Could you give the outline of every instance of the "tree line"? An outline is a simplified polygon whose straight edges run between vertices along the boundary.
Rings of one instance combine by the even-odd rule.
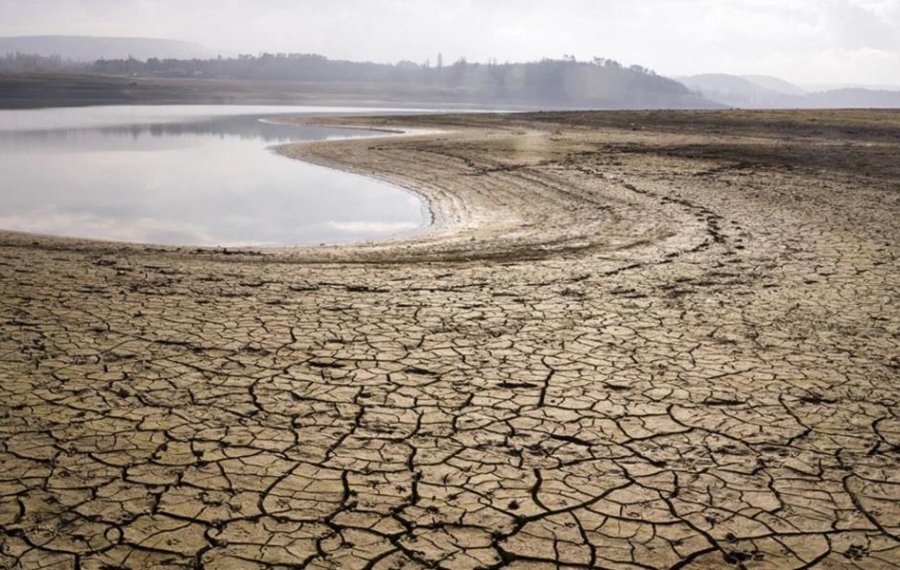
[[[343,90],[364,85],[399,91],[409,87],[418,93],[430,90],[441,93],[454,100],[530,104],[551,104],[561,106],[622,106],[664,104],[693,96],[678,82],[661,77],[641,66],[625,66],[613,59],[595,58],[590,61],[577,61],[573,56],[522,63],[473,63],[462,59],[445,66],[439,57],[438,65],[405,61],[391,64],[334,60],[316,54],[286,53],[264,54],[225,58],[195,59],[106,59],[87,64],[66,61],[61,57],[49,58],[11,53],[0,61],[0,71],[66,71],[136,77],[199,78],[305,82],[338,86]]]

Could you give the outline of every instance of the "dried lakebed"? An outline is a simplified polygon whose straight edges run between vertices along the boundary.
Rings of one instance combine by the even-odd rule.
[[[316,143],[282,149],[286,154],[378,177],[420,191],[431,203],[437,223],[426,234],[379,244],[292,250],[188,251],[2,234],[0,255],[0,567],[21,568],[772,568],[900,566],[900,307],[900,163],[900,112],[662,113],[555,113],[370,119],[367,126],[412,126],[442,130],[427,136]]]

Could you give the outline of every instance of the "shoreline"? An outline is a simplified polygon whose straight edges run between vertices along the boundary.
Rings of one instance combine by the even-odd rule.
[[[345,167],[327,166],[307,163],[314,166],[336,170],[347,175],[363,177],[393,186],[395,190],[414,196],[420,205],[421,221],[417,228],[404,230],[379,238],[359,239],[306,245],[292,244],[271,245],[254,243],[222,245],[178,244],[167,244],[137,241],[123,241],[107,238],[80,237],[76,235],[64,235],[0,228],[0,245],[23,245],[30,240],[32,244],[61,249],[70,248],[122,249],[177,252],[224,253],[244,252],[255,255],[264,250],[275,253],[287,250],[345,247],[381,241],[393,241],[428,231],[433,222],[433,214],[425,198],[414,189],[394,185],[379,177],[357,173]],[[325,139],[334,142],[357,139],[378,139],[387,136],[422,135],[432,133],[425,129],[371,128],[367,136],[341,136]],[[259,119],[263,122],[292,125],[291,118],[297,124],[316,124],[314,117],[286,113],[278,116],[279,120]],[[286,158],[292,158],[284,154],[282,147],[317,142],[300,140],[295,142],[263,146],[264,150]],[[351,129],[355,127],[336,125],[335,129]],[[321,115],[324,119],[330,115]]]
[[[574,221],[568,217],[554,221],[559,228],[550,228],[547,218],[559,218],[562,211],[552,211],[538,223],[529,220],[526,206],[519,197],[500,206],[484,193],[473,193],[461,198],[457,195],[472,174],[453,165],[441,164],[431,183],[403,173],[386,171],[380,160],[370,163],[357,160],[358,156],[381,143],[391,145],[401,139],[413,146],[433,140],[453,141],[491,135],[486,129],[461,127],[451,130],[430,129],[406,125],[402,122],[392,127],[378,126],[379,117],[343,117],[297,118],[300,123],[313,122],[333,127],[362,128],[394,135],[288,143],[271,147],[275,153],[312,164],[378,180],[415,194],[426,206],[431,223],[416,233],[357,242],[308,246],[252,246],[231,247],[159,245],[55,236],[0,230],[0,246],[21,246],[30,243],[41,247],[89,251],[169,253],[195,257],[224,255],[236,260],[251,256],[277,261],[304,263],[367,263],[452,262],[488,259],[509,259],[533,260],[555,256],[561,250],[578,251],[592,246],[582,240],[584,232],[565,231]],[[557,188],[540,180],[517,176],[513,169],[506,175],[527,192],[534,191],[552,199],[560,194]],[[578,216],[594,226],[603,221],[594,218],[591,209],[581,208]],[[489,163],[484,169],[497,169],[502,174],[505,167]],[[562,194],[562,199],[571,203],[575,197]],[[509,232],[515,233],[512,237],[502,236]],[[353,155],[348,161],[345,152]]]
[[[0,235],[0,567],[309,567],[588,568],[717,568],[727,565],[900,567],[900,383],[900,112],[735,113],[553,113],[365,118],[373,127],[439,129],[440,134],[306,143],[284,149],[287,154],[420,189],[451,224],[427,235],[373,245],[217,253]],[[327,119],[328,123],[360,125],[361,118]]]

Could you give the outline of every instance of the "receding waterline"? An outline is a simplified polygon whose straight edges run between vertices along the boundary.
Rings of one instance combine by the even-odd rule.
[[[0,229],[78,238],[170,245],[217,246],[276,246],[358,242],[416,232],[431,223],[425,200],[412,192],[378,180],[282,157],[273,147],[288,143],[385,134],[372,131],[280,123],[288,115],[365,112],[377,110],[293,107],[207,106],[136,106],[0,111]]]

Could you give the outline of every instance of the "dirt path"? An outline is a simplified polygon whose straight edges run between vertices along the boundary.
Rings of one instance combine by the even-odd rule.
[[[381,244],[286,251],[200,252],[0,234],[0,568],[671,568],[899,567],[900,550],[900,113],[611,113],[373,119],[371,125],[440,128],[442,133],[406,138],[321,143],[283,149],[287,154],[384,178],[423,192],[439,223],[423,237]]]

